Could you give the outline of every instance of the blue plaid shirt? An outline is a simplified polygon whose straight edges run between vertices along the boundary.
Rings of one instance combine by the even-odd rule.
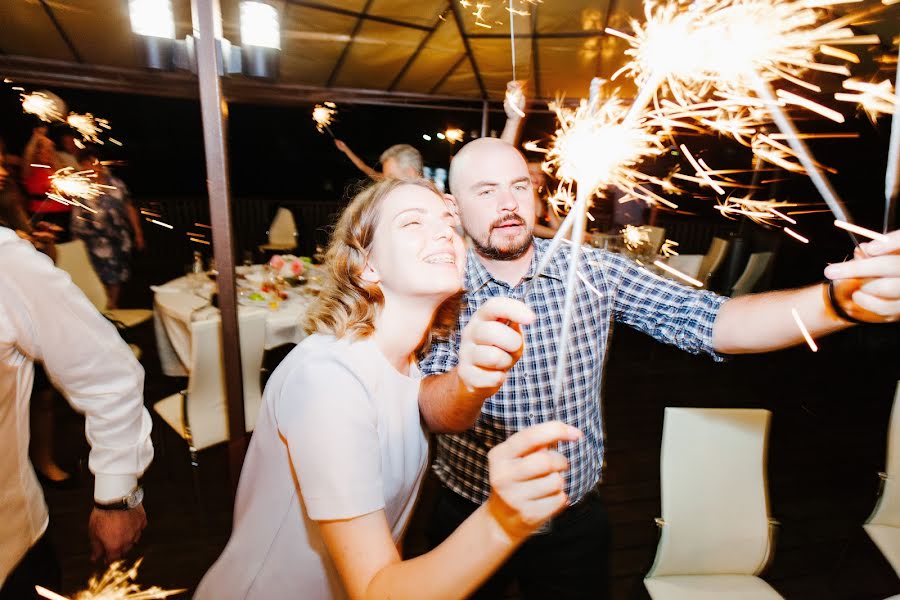
[[[570,465],[565,488],[571,502],[577,502],[599,482],[604,459],[604,436],[601,400],[602,377],[613,320],[625,323],[659,340],[695,354],[706,353],[722,361],[712,348],[712,327],[724,298],[708,291],[698,291],[654,275],[626,257],[602,250],[586,248],[579,266],[579,281],[575,302],[563,395],[554,407],[552,382],[555,371],[562,320],[569,247],[563,247],[550,262],[524,300],[522,295],[550,241],[535,240],[535,255],[524,279],[515,288],[492,277],[472,249],[469,253],[465,281],[465,292],[456,331],[449,340],[437,340],[420,367],[424,375],[440,374],[457,366],[460,334],[478,308],[491,297],[504,296],[522,299],[538,316],[534,324],[524,328],[525,345],[522,358],[514,365],[500,390],[485,401],[475,426],[460,434],[438,435],[435,471],[443,483],[459,495],[481,505],[490,494],[486,453],[518,430],[557,418],[581,429],[584,438],[563,448]]]

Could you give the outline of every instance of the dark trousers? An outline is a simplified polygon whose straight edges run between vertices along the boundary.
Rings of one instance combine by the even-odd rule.
[[[45,533],[29,550],[7,578],[0,590],[0,600],[27,600],[41,598],[35,591],[35,586],[40,585],[53,591],[59,591],[61,583],[61,575],[59,562],[49,538],[49,533]]]
[[[609,598],[609,562],[610,528],[607,512],[599,493],[595,491],[556,517],[548,533],[532,535],[511,557],[472,597],[481,600],[496,600],[504,598],[512,583],[517,583],[520,597],[526,600],[578,600],[583,599],[604,600]],[[433,548],[449,536],[478,506],[442,486],[435,512],[427,532],[429,544]]]

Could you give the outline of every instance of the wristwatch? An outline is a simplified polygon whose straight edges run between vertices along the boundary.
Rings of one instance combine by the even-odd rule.
[[[95,500],[94,504],[96,508],[103,510],[130,510],[139,506],[142,502],[144,495],[144,491],[141,486],[137,486],[127,495],[119,500],[109,503],[101,503]]]

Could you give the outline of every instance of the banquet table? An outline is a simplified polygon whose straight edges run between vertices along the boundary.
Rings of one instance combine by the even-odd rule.
[[[154,325],[160,361],[163,373],[169,376],[188,376],[191,353],[191,322],[213,318],[219,316],[219,310],[211,305],[210,299],[215,288],[215,281],[202,276],[198,282],[196,275],[187,275],[151,288],[154,293]],[[301,326],[302,319],[315,297],[317,285],[306,285],[287,290],[290,297],[274,305],[264,302],[250,302],[246,300],[246,293],[238,293],[239,311],[267,311],[265,349],[270,350],[285,344],[296,344],[307,336]],[[321,267],[307,266],[306,274],[311,281],[321,280]],[[262,270],[262,264],[249,267],[238,267],[239,281],[243,270]]]

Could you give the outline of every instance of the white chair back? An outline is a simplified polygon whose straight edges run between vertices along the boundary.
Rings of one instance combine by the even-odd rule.
[[[652,255],[657,255],[665,240],[665,228],[654,226],[644,226],[648,233],[649,242],[648,245],[648,252]]]
[[[655,561],[647,578],[675,575],[755,575],[766,565],[770,550],[768,504],[765,471],[766,442],[771,412],[759,409],[712,409],[666,408],[661,457],[661,490],[662,508],[661,533]]]
[[[268,235],[269,244],[274,246],[285,247],[296,247],[298,233],[295,220],[291,211],[281,206],[277,211],[275,216],[269,228]]]
[[[761,252],[757,253],[752,253],[742,274],[733,287],[731,296],[735,297],[751,293],[756,287],[759,281],[765,273],[773,257],[773,252]]]
[[[866,523],[873,525],[885,525],[900,528],[900,382],[898,382],[895,394],[888,433],[887,458],[884,480],[884,487],[873,512]]]
[[[187,398],[187,425],[190,429],[194,448],[201,450],[229,439],[221,338],[221,318],[215,318],[191,323],[191,366]],[[239,312],[239,320],[246,431],[252,431],[255,425],[261,400],[260,377],[265,341],[266,312],[253,310],[245,312]]]
[[[730,244],[729,241],[722,238],[714,237],[706,254],[700,264],[697,274],[697,279],[707,286],[710,280],[724,262]]]
[[[667,265],[690,277],[696,278],[699,272],[704,256],[697,254],[682,254],[669,257],[666,261]],[[674,275],[670,278],[677,279]]]
[[[106,310],[108,300],[105,287],[94,269],[90,259],[87,247],[83,240],[77,239],[72,241],[56,245],[57,253],[56,266],[69,274],[73,282],[85,295],[94,306],[101,312]]]

